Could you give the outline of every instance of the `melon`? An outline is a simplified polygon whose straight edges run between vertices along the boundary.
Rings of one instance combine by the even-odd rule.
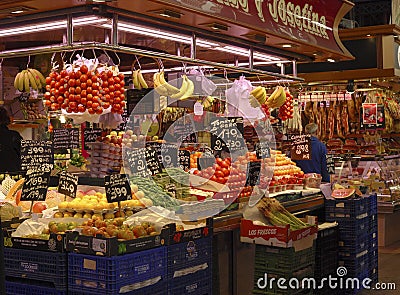
[[[354,195],[355,191],[355,189],[354,188],[351,188],[347,189],[337,189],[333,190],[332,194],[331,196],[336,199],[343,199],[348,198]]]

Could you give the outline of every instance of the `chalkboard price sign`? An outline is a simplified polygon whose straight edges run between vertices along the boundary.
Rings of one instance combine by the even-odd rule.
[[[102,130],[100,129],[85,129],[84,132],[84,136],[85,150],[89,150],[90,149],[86,144],[86,143],[95,142],[97,138],[98,137],[102,135]]]
[[[75,176],[64,171],[60,174],[59,180],[58,191],[58,192],[65,195],[70,197],[75,198],[76,196],[78,181],[78,177]]]
[[[41,171],[52,170],[54,161],[53,154],[53,145],[51,141],[41,141],[25,140],[21,140],[21,166],[22,170],[27,171],[30,169],[37,171]]]
[[[54,129],[53,132],[53,143],[54,149],[75,149],[79,148],[79,129],[77,128],[68,128],[66,129]]]
[[[42,172],[44,171],[39,171],[29,170],[26,175],[22,190],[21,201],[44,201],[46,198],[47,191],[50,179],[50,171]]]
[[[184,121],[184,119],[180,119],[173,124],[174,135],[178,141],[187,142],[196,142],[197,140],[195,126],[194,128],[194,124],[190,119],[189,123],[187,117]]]
[[[175,144],[167,143],[163,143],[161,146],[161,163],[163,168],[177,167],[178,165],[178,146]]]
[[[211,148],[217,152],[222,151],[233,152],[243,150],[246,146],[243,136],[244,129],[243,124],[243,117],[230,117],[226,118],[222,117],[214,118],[210,122],[211,144]]]
[[[178,154],[179,164],[180,168],[185,171],[191,170],[190,169],[190,152],[186,150],[179,150]]]
[[[288,135],[288,139],[291,143],[291,159],[296,160],[311,160],[311,135],[298,135],[290,134],[292,135]]]
[[[109,175],[105,177],[105,188],[107,200],[110,203],[123,201],[132,199],[132,195],[130,186],[129,181],[126,174],[115,174],[113,175]]]
[[[248,167],[246,183],[245,187],[246,186],[255,186],[259,184],[261,167],[261,162],[259,161],[253,161],[248,163]]]
[[[335,166],[334,155],[332,154],[327,154],[326,157],[327,166],[328,174],[335,174]]]
[[[162,172],[162,168],[160,164],[158,155],[156,150],[150,147],[147,147],[145,150],[145,156],[147,168],[151,173],[151,175],[154,175]]]
[[[259,142],[255,144],[255,148],[257,159],[271,158],[270,157],[270,149],[269,142]]]

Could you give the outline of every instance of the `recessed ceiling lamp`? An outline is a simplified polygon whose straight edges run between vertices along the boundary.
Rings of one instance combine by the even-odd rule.
[[[292,44],[283,44],[282,47],[285,48],[292,48]]]
[[[224,24],[214,22],[212,23],[204,23],[199,25],[204,26],[211,28],[209,29],[211,29],[215,31],[228,31],[229,28],[230,27]]]
[[[267,36],[265,35],[249,33],[250,34],[244,34],[240,36],[250,39],[259,43],[265,43],[267,38]]]
[[[162,9],[160,10],[155,10],[149,11],[149,12],[160,15],[161,16],[168,18],[173,18],[180,19],[183,14],[179,12],[173,10],[167,9]]]
[[[328,62],[334,63],[336,61],[334,59],[328,58],[327,61]]]
[[[90,1],[94,3],[98,3],[113,2],[117,2],[117,0],[92,0]]]
[[[15,15],[24,13],[25,12],[37,10],[35,8],[24,6],[13,6],[15,7],[11,7],[0,9],[0,15],[9,14],[15,14]]]

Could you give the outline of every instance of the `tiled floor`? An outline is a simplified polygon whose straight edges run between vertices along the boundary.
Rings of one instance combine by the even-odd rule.
[[[379,257],[378,255],[379,263],[378,269],[379,273],[379,283],[395,283],[398,290],[368,290],[370,291],[365,290],[358,294],[363,295],[383,295],[400,294],[400,242],[385,248],[379,249]]]

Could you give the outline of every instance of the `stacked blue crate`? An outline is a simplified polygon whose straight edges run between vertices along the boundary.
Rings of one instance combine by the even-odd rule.
[[[80,295],[99,294],[112,295],[116,294],[137,295],[160,295],[164,294],[167,286],[166,279],[166,247],[157,247],[157,248],[136,252],[119,256],[106,257],[80,254],[68,253],[68,290],[70,295]]]
[[[330,222],[337,221],[339,226],[339,240],[338,244],[339,256],[339,261],[338,265],[346,268],[347,272],[346,278],[357,278],[361,281],[367,278],[373,279],[373,275],[375,272],[377,277],[377,228],[376,223],[377,219],[376,212],[377,208],[376,201],[376,195],[371,195],[373,196],[342,200],[326,200],[326,221]],[[347,290],[348,293],[357,293],[358,290]]]
[[[6,290],[9,295],[17,295],[27,294],[31,295],[52,294],[67,294],[67,275],[68,271],[67,264],[67,257],[66,253],[47,252],[22,249],[4,248],[4,258],[6,281]]]
[[[371,237],[370,241],[369,250],[370,278],[374,284],[378,281],[378,228],[377,201],[377,197],[378,196],[374,195],[369,198],[370,200],[370,237]]]

